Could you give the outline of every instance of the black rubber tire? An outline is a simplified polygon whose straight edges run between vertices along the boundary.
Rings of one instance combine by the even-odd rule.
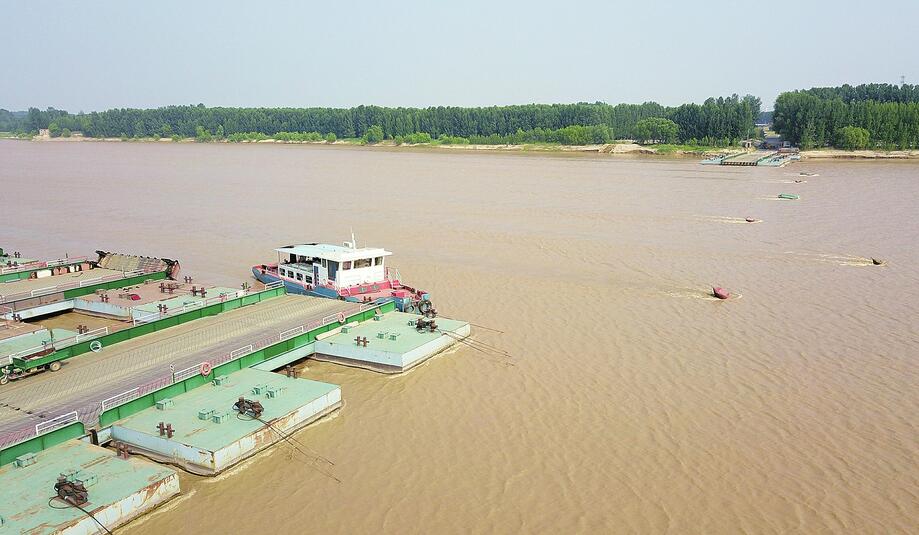
[[[1,376],[0,377],[0,385],[6,385],[9,381],[10,380],[8,375],[3,375]]]
[[[58,361],[57,361],[50,363],[48,366],[48,370],[55,372],[61,369],[61,363]]]
[[[429,300],[426,299],[419,301],[417,308],[418,312],[423,315],[427,315],[433,308],[433,303]]]

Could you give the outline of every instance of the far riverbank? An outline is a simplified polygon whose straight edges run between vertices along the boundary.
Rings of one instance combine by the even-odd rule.
[[[601,154],[694,157],[706,158],[718,155],[727,155],[753,151],[737,147],[719,147],[684,145],[644,145],[625,140],[604,144],[580,145],[563,145],[555,143],[511,144],[490,145],[486,144],[454,144],[428,143],[412,144],[406,143],[396,144],[392,139],[373,144],[365,144],[359,139],[344,139],[333,141],[294,141],[263,139],[264,140],[231,142],[226,140],[211,140],[206,143],[325,145],[399,149],[421,149],[463,151],[524,152],[561,153],[597,153]],[[882,160],[919,160],[919,150],[897,150],[893,151],[871,150],[848,151],[830,148],[800,151],[803,160],[859,159]],[[195,143],[200,141],[193,138],[91,138],[79,136],[52,138],[46,135],[29,139],[13,138],[28,141],[62,143],[82,142],[177,143]]]

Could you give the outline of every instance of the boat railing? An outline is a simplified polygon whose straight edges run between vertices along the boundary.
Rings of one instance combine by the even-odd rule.
[[[385,276],[387,280],[389,280],[394,288],[398,285],[401,285],[401,275],[398,269],[394,267],[388,266],[385,269]]]
[[[101,408],[103,412],[109,408],[120,405],[137,397],[136,395],[140,390],[139,386],[131,389],[108,398],[101,402]]]
[[[35,425],[35,433],[38,435],[57,429],[78,421],[78,414],[75,410],[71,412],[64,414],[48,420],[39,423]]]

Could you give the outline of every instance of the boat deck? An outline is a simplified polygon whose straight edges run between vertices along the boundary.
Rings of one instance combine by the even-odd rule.
[[[7,266],[28,264],[38,262],[37,259],[21,257],[17,257],[10,255],[0,255],[0,266],[7,267]]]
[[[415,329],[414,322],[418,319],[418,315],[393,311],[376,316],[374,320],[344,326],[340,333],[325,337],[315,343],[315,354],[313,358],[372,370],[384,373],[400,373],[413,367],[456,343],[470,334],[470,326],[467,322],[440,317],[436,318],[437,328],[435,332]]]
[[[39,325],[33,325],[31,324],[0,319],[0,343],[4,342],[4,341],[34,332],[43,328]]]
[[[123,277],[124,272],[102,268],[96,268],[88,271],[82,271],[33,279],[23,279],[0,283],[0,302],[15,300],[17,296],[30,297],[30,293],[45,289],[51,289],[58,286],[68,288],[77,286],[82,282],[105,277],[112,278]]]
[[[214,475],[282,439],[280,433],[287,435],[341,406],[340,386],[248,368],[224,377],[220,384],[209,383],[181,395],[170,398],[171,403],[160,408],[150,407],[123,419],[112,426],[112,438],[154,459],[176,464],[196,474]],[[240,396],[260,402],[265,410],[259,418],[239,417],[232,408]],[[157,430],[158,422],[169,422],[176,432],[172,437],[162,437]]]
[[[0,447],[34,436],[36,423],[76,411],[80,420],[87,426],[95,425],[101,412],[101,402],[135,388],[159,382],[164,386],[173,383],[173,371],[184,370],[251,344],[257,348],[277,339],[281,332],[311,323],[340,312],[351,314],[360,311],[360,304],[303,296],[287,295],[167,329],[102,349],[99,353],[87,354],[63,362],[63,368],[57,372],[45,372],[14,381],[0,388]]]
[[[3,359],[5,356],[36,347],[40,348],[45,344],[49,344],[54,340],[60,340],[72,337],[78,334],[71,330],[58,328],[48,329],[41,328],[26,334],[0,342],[0,365],[4,364]]]
[[[337,293],[344,297],[364,302],[371,302],[379,298],[387,298],[397,296],[393,293],[403,289],[407,292],[409,291],[397,280],[387,280],[379,282],[370,283],[337,289],[329,285],[321,285],[321,287]],[[262,268],[269,275],[289,283],[298,284],[303,285],[303,281],[294,280],[287,277],[281,277],[278,272],[278,265],[274,264],[267,264]],[[283,267],[289,266],[309,269],[310,265],[301,263],[293,264],[282,264]]]
[[[63,474],[84,482],[89,493],[89,502],[83,507],[111,531],[179,493],[178,474],[172,469],[154,464],[139,458],[120,459],[114,451],[75,440],[69,440],[49,450],[36,453],[34,464],[19,467],[11,463],[0,468],[0,516],[3,520],[0,532],[36,535],[101,533],[98,524],[84,512],[60,502],[50,502],[58,477]]]
[[[777,154],[775,151],[770,151],[758,150],[753,152],[742,153],[734,156],[729,156],[721,160],[720,164],[728,166],[756,166],[760,164],[760,162]]]

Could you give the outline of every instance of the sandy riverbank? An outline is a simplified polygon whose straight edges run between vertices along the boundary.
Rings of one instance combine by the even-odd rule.
[[[868,150],[850,151],[835,149],[821,149],[819,150],[810,150],[801,152],[801,157],[806,160],[833,159],[919,159],[919,150],[905,151],[880,151]]]
[[[671,150],[663,151],[652,145],[642,145],[624,139],[613,143],[585,145],[529,144],[516,145],[458,144],[453,145],[433,144],[406,144],[396,145],[391,139],[372,145],[364,145],[352,140],[339,140],[332,143],[324,141],[284,141],[268,139],[256,141],[243,141],[238,143],[326,145],[398,149],[426,149],[460,151],[532,152],[561,153],[594,153],[618,155],[644,155],[685,156],[705,158],[716,155],[750,152],[744,149],[729,148],[706,150]],[[803,160],[852,159],[876,159],[880,160],[895,159],[919,159],[919,150],[903,151],[889,151],[869,150],[849,151],[838,149],[805,150],[800,153]],[[170,138],[161,138],[123,139],[115,137],[105,138],[92,138],[79,136],[50,138],[46,135],[32,137],[32,141],[62,143],[79,142],[121,142],[196,143],[195,138],[186,138],[176,141]],[[231,143],[224,140],[209,143]]]
[[[613,143],[584,145],[532,144],[502,144],[498,145],[484,144],[405,144],[397,145],[390,139],[377,144],[366,145],[350,140],[340,140],[330,143],[326,141],[285,141],[268,139],[255,141],[241,141],[240,144],[292,144],[372,147],[395,149],[427,149],[461,151],[530,152],[591,153],[619,155],[653,155],[706,157],[722,154],[733,154],[747,151],[742,149],[732,148],[709,150],[698,149],[686,150],[669,150],[663,151],[654,146],[637,144],[629,140],[621,140]],[[60,143],[89,142],[195,143],[195,138],[185,138],[178,140],[167,138],[134,138],[124,139],[116,137],[94,138],[78,136],[52,138],[45,135],[32,137],[31,141]],[[209,143],[231,143],[227,140],[209,141]]]

